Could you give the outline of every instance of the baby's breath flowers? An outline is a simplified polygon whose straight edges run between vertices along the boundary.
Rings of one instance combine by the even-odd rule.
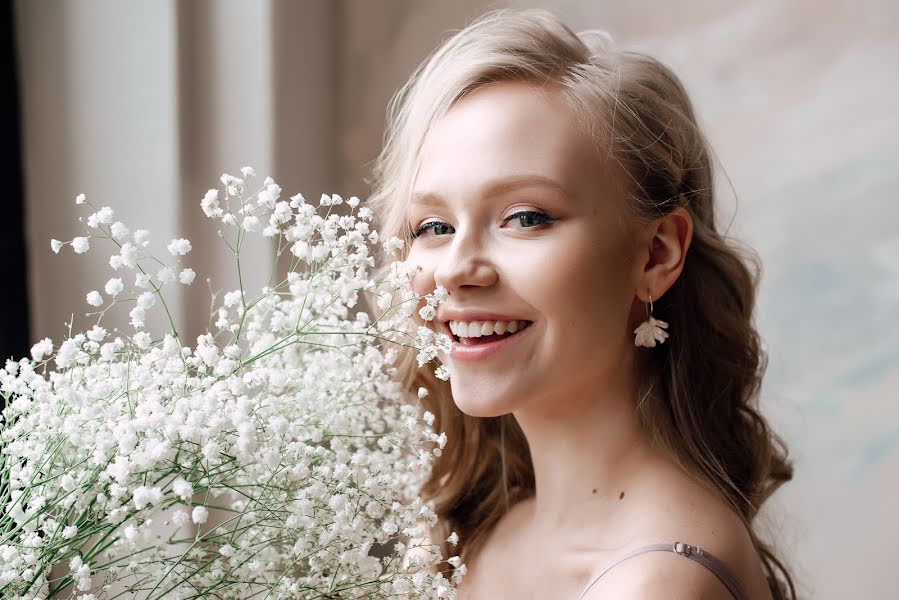
[[[433,320],[446,290],[420,297],[410,290],[410,269],[399,260],[391,264],[387,281],[372,281],[370,247],[382,241],[369,224],[374,214],[357,199],[324,194],[315,207],[298,194],[282,201],[280,187],[268,177],[255,193],[248,193],[256,172],[245,166],[240,176],[222,175],[223,191],[208,190],[200,208],[221,226],[220,235],[233,253],[240,274],[240,248],[245,234],[261,231],[291,263],[285,279],[255,292],[241,288],[213,297],[211,329],[187,345],[170,316],[163,289],[194,282],[195,270],[181,263],[192,249],[189,239],[171,239],[166,261],[148,253],[150,232],[125,226],[110,207],[96,208],[80,193],[75,202],[94,211],[86,219],[89,235],[50,243],[54,253],[69,243],[77,254],[92,251],[106,239],[114,250],[108,262],[115,275],[84,297],[97,321],[85,333],[70,334],[57,347],[49,337],[33,345],[30,358],[8,361],[0,373],[0,389],[7,404],[0,420],[0,598],[288,598],[452,598],[454,588],[436,569],[449,563],[456,579],[466,572],[458,557],[441,557],[437,546],[420,540],[437,515],[416,493],[447,438],[432,429],[435,416],[419,408],[427,388],[410,395],[393,378],[399,345],[414,349],[422,366],[452,347],[450,337],[412,324],[416,309],[425,321]],[[133,332],[109,331],[100,324],[108,310],[127,310]],[[154,309],[167,313],[170,329],[159,333],[145,330],[147,312]],[[375,315],[355,308],[361,296],[371,296]],[[403,248],[399,239],[381,244],[388,253]],[[330,208],[346,203],[350,214],[338,214]]]

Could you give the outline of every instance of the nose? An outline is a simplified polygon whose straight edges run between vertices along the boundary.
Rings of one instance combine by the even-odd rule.
[[[434,272],[435,284],[444,286],[448,292],[452,293],[466,286],[484,287],[492,285],[496,282],[498,274],[494,264],[482,241],[478,240],[470,231],[466,233],[457,231],[447,251],[438,265]]]

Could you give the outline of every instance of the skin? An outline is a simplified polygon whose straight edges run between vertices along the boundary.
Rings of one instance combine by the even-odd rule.
[[[528,439],[535,471],[536,496],[514,506],[495,528],[481,553],[468,563],[469,572],[459,589],[459,598],[576,598],[596,570],[615,556],[643,544],[680,540],[703,547],[726,562],[755,598],[767,598],[759,563],[745,529],[733,512],[653,447],[635,417],[634,329],[646,318],[647,301],[661,298],[680,275],[692,235],[692,218],[681,208],[647,224],[636,224],[625,212],[624,196],[612,169],[579,133],[558,91],[521,82],[502,82],[485,85],[464,98],[436,123],[425,139],[407,218],[413,231],[431,222],[411,244],[407,261],[421,268],[412,283],[422,295],[442,284],[451,294],[438,313],[447,308],[488,311],[532,321],[530,335],[483,362],[471,363],[440,357],[449,370],[453,399],[463,413],[484,417],[512,413]],[[730,598],[725,588],[703,566],[658,552],[632,557],[605,575],[586,598],[637,598],[664,589],[667,598]],[[496,189],[495,182],[522,176],[552,179],[558,186],[533,183]],[[552,219],[531,215],[509,216],[521,211],[545,213]],[[676,322],[668,330],[681,336]]]

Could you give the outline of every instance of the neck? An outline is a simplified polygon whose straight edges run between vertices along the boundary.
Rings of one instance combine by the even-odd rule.
[[[540,530],[551,532],[582,529],[585,523],[613,515],[618,508],[628,506],[628,493],[633,491],[641,473],[660,456],[642,430],[637,418],[635,407],[635,380],[632,366],[621,364],[606,372],[616,376],[585,384],[578,382],[577,391],[561,389],[559,399],[542,398],[515,412],[514,416],[528,440],[534,470],[536,493],[532,515],[533,525]]]

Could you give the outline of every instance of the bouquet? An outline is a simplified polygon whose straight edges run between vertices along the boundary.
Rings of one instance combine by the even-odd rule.
[[[149,254],[149,231],[128,229],[107,205],[98,209],[81,194],[75,200],[89,211],[86,236],[50,243],[54,253],[70,244],[75,253],[87,253],[98,238],[111,242],[110,267],[119,274],[85,296],[97,320],[89,330],[72,335],[74,319],[68,325],[68,337],[57,346],[49,337],[32,346],[30,359],[8,360],[0,373],[0,387],[6,406],[0,418],[0,598],[167,598],[452,598],[454,588],[437,568],[449,564],[455,579],[466,572],[458,557],[445,557],[422,535],[437,515],[416,493],[447,438],[431,430],[434,417],[417,404],[429,391],[407,394],[393,377],[399,348],[417,350],[420,367],[452,347],[449,337],[412,322],[415,311],[428,322],[447,293],[441,287],[425,297],[411,291],[409,267],[395,260],[380,281],[373,280],[373,249],[382,241],[369,224],[374,214],[357,199],[324,194],[316,207],[299,195],[281,201],[281,189],[270,177],[252,194],[248,190],[255,171],[245,166],[241,177],[222,175],[223,192],[211,188],[200,203],[206,216],[222,225],[219,234],[234,255],[240,279],[240,248],[246,235],[261,231],[290,263],[286,278],[254,292],[240,288],[212,298],[210,330],[186,346],[172,319],[163,294],[175,285],[191,285],[196,273],[181,263],[192,248],[189,239],[172,239],[165,261]],[[108,332],[101,324],[107,310],[129,309],[131,332]],[[154,308],[167,314],[169,331],[148,332],[145,317]],[[402,241],[394,237],[382,244],[389,253],[402,248]],[[362,296],[374,314],[353,310]],[[332,207],[344,204],[348,214],[332,213]]]

